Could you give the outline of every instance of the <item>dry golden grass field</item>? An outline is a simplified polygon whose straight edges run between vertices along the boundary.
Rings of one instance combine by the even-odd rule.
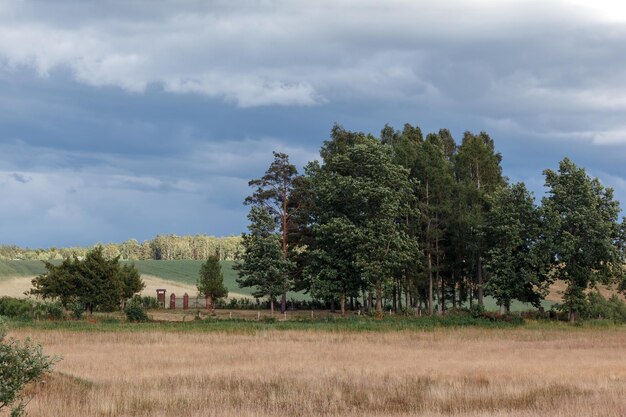
[[[626,417],[626,329],[492,329],[466,328],[429,331],[366,333],[311,331],[261,331],[249,334],[144,331],[130,332],[90,332],[20,329],[11,332],[15,338],[31,337],[45,346],[46,353],[63,355],[54,373],[42,386],[30,389],[35,396],[26,408],[29,417],[70,416],[177,416],[438,416],[587,416]]]

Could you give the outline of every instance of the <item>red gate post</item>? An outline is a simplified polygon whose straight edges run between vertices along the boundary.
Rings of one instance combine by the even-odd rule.
[[[156,290],[157,296],[157,301],[158,305],[162,308],[165,308],[165,303],[166,297],[165,299],[166,290],[164,289],[158,289]]]
[[[174,293],[173,292],[170,296],[170,309],[175,309],[176,307],[176,297]]]
[[[183,297],[183,309],[186,310],[189,308],[189,297],[187,293],[185,293]]]

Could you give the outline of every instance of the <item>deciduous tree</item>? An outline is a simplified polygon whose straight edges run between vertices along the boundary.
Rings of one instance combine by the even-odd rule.
[[[585,291],[599,282],[609,284],[618,282],[623,275],[624,254],[621,248],[622,232],[618,223],[619,203],[613,199],[613,190],[602,186],[597,178],[591,179],[584,170],[566,158],[560,162],[558,171],[544,170],[548,192],[542,204],[545,215],[545,232],[551,248],[553,268],[557,273],[557,278],[566,282],[567,288],[563,295],[563,301],[569,312],[569,319],[574,321],[585,300]]]
[[[546,278],[549,260],[543,235],[543,225],[539,209],[535,206],[533,198],[522,182],[507,187],[503,187],[495,192],[491,199],[491,207],[485,218],[484,237],[486,250],[485,259],[485,269],[489,277],[484,293],[495,298],[503,313],[509,312],[511,301],[515,299],[524,302],[532,303],[537,308],[546,293],[549,282]]]

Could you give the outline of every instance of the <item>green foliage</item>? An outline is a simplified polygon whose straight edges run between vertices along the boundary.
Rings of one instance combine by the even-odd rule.
[[[199,294],[209,297],[213,300],[217,300],[228,296],[228,291],[224,285],[224,279],[219,262],[219,258],[216,256],[210,256],[203,265],[202,265],[197,283],[197,287]]]
[[[288,202],[295,182],[298,176],[296,167],[290,163],[288,155],[283,153],[273,152],[274,159],[263,177],[249,181],[249,186],[254,188],[253,194],[245,199],[244,203],[259,208],[265,209],[274,217],[276,230],[280,234],[283,259],[286,264],[289,253],[287,246],[287,239],[288,229],[294,209]],[[293,284],[287,268],[283,272],[283,282],[281,292],[281,312],[286,310],[286,298],[287,292]]]
[[[496,190],[491,200],[491,210],[487,213],[484,229],[486,251],[485,266],[489,279],[485,287],[486,294],[493,296],[502,310],[509,311],[512,299],[532,303],[536,308],[547,291],[549,282],[546,278],[549,260],[548,253],[541,238],[543,227],[540,212],[535,206],[533,198],[523,183],[519,183]]]
[[[615,294],[608,299],[604,298],[598,291],[590,291],[581,301],[578,306],[578,310],[580,318],[588,320],[601,320],[603,319],[612,321],[616,323],[626,323],[626,303],[618,298]],[[556,305],[556,309],[562,311],[569,311],[569,304]]]
[[[619,211],[619,203],[613,199],[613,189],[603,187],[597,179],[591,179],[582,168],[578,167],[567,158],[560,162],[558,172],[550,170],[544,171],[549,195],[543,199],[543,209],[546,221],[545,234],[550,246],[552,258],[552,270],[556,277],[565,281],[568,285],[562,300],[569,310],[570,320],[574,320],[578,314],[584,310],[586,301],[585,290],[593,286],[598,282],[606,284],[618,283],[623,277],[624,252],[621,247],[623,238],[622,229],[617,222]]]
[[[73,302],[68,306],[72,313],[72,317],[77,320],[80,320],[83,316],[85,309],[85,304],[80,301],[77,300]]]
[[[148,317],[141,297],[137,296],[138,297],[134,297],[127,302],[124,311],[128,320],[132,322],[144,322],[148,320]]]
[[[52,320],[62,320],[65,316],[63,307],[60,302],[49,302],[47,303],[43,303],[45,310],[46,317]]]
[[[112,243],[95,245],[104,247],[104,254],[109,260],[119,256],[125,260],[176,260],[187,259],[202,260],[212,253],[217,253],[221,260],[234,260],[236,255],[241,249],[239,236],[218,237],[203,235],[185,236],[167,235],[158,235],[154,239],[145,241],[141,243],[134,239],[130,239],[120,244]],[[93,248],[83,247],[55,248],[39,249],[21,248],[14,245],[0,245],[0,275],[17,276],[24,276],[37,275],[45,272],[40,261],[59,262],[67,258],[77,257],[82,258]]]
[[[311,278],[311,288],[314,295],[326,298],[344,300],[348,296],[358,295],[359,289],[370,289],[376,291],[377,311],[382,312],[382,294],[386,283],[396,269],[400,267],[409,259],[415,248],[400,219],[408,215],[411,198],[411,183],[408,177],[408,170],[394,163],[390,147],[360,133],[348,132],[335,125],[332,138],[324,144],[321,154],[324,158],[324,165],[310,164],[307,168],[307,173],[310,177],[314,201],[310,209],[316,221],[311,228],[316,239],[307,270]]]
[[[143,296],[141,297],[142,303],[145,309],[156,309],[160,307],[160,306],[156,298],[157,297],[149,296]]]
[[[469,311],[470,315],[474,318],[479,318],[484,316],[485,312],[485,310],[484,305],[478,303],[474,303],[469,309]]]
[[[243,242],[244,252],[234,268],[239,272],[240,277],[237,281],[241,287],[254,287],[253,294],[256,298],[268,297],[273,308],[273,304],[276,296],[286,291],[286,283],[285,278],[290,266],[283,256],[280,237],[275,232],[275,220],[267,209],[253,205],[248,216],[250,223],[248,227],[249,233],[243,235]]]
[[[19,416],[23,414],[24,406],[22,391],[25,386],[34,382],[40,381],[43,376],[51,371],[54,363],[60,359],[44,355],[40,346],[27,339],[23,343],[12,339],[5,340],[6,332],[6,324],[0,316],[0,412],[6,408],[12,407],[11,416]]]
[[[111,311],[116,309],[122,301],[145,288],[136,268],[132,265],[121,265],[119,258],[107,259],[104,255],[104,248],[97,247],[89,252],[83,260],[76,258],[64,260],[61,264],[57,265],[47,262],[46,267],[48,272],[40,275],[32,280],[33,288],[29,293],[47,299],[59,299],[63,306],[68,306],[77,301],[83,303],[91,312],[95,309],[103,311]]]
[[[0,297],[0,316],[3,316],[11,318],[29,319],[33,319],[33,308],[31,300],[20,299],[4,296],[6,297]]]
[[[64,309],[60,302],[38,302],[28,299],[21,299],[9,297],[0,297],[0,316],[4,316],[10,318],[24,320],[39,319],[62,320],[64,317]]]

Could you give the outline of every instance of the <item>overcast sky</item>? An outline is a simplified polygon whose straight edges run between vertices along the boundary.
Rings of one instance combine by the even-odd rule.
[[[504,173],[513,181],[525,181],[539,198],[544,189],[542,172],[566,156],[615,189],[616,197],[626,204],[626,4],[610,1],[573,1],[437,0],[427,1],[319,0],[314,2],[284,1],[170,1],[0,0],[0,243],[34,247],[84,245],[135,238],[141,241],[160,233],[230,235],[245,230],[247,180],[263,175],[274,150],[286,151],[299,166],[314,158],[334,123],[377,135],[386,122],[400,129],[404,123],[418,124],[426,132],[449,128],[458,141],[464,131],[488,131],[503,156]]]

